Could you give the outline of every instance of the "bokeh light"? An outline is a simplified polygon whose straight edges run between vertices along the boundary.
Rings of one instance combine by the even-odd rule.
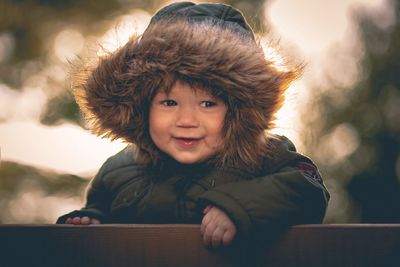
[[[72,29],[65,29],[58,33],[54,41],[54,52],[57,58],[62,62],[66,63],[71,61],[81,52],[84,47],[84,38],[80,32],[76,30]]]

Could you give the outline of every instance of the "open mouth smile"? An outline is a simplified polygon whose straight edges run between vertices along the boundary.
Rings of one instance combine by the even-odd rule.
[[[179,146],[186,147],[193,147],[197,145],[200,142],[201,138],[194,138],[178,137],[174,137],[174,139]]]

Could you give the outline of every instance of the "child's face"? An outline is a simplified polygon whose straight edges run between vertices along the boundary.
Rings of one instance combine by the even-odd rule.
[[[151,103],[149,119],[150,136],[157,147],[180,163],[187,164],[192,164],[201,162],[211,157],[221,148],[222,140],[222,129],[225,116],[227,111],[227,107],[223,100],[214,97],[208,91],[200,89],[194,89],[188,85],[178,82],[177,81],[168,95],[160,90],[155,96]]]

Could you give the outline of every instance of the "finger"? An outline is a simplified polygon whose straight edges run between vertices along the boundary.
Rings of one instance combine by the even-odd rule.
[[[204,235],[205,231],[205,230],[207,226],[210,221],[210,217],[209,214],[206,214],[203,218],[201,224],[200,230],[202,235]]]
[[[212,206],[210,205],[209,205],[203,210],[203,214],[204,214],[208,213]]]
[[[236,234],[236,230],[229,230],[225,232],[222,238],[222,242],[224,246],[228,246],[233,240]]]
[[[85,216],[81,218],[81,223],[82,225],[86,225],[90,224],[90,218],[86,216]]]
[[[213,206],[210,206],[210,208],[207,213],[206,215],[208,215],[210,221],[214,220],[218,220],[218,219],[221,215],[221,210],[220,210]]]
[[[73,223],[73,219],[69,217],[69,218],[66,219],[65,224],[72,224]]]
[[[73,220],[73,224],[77,225],[80,224],[81,224],[81,218],[79,217],[74,217]]]
[[[203,242],[205,246],[209,246],[211,244],[213,232],[215,231],[215,227],[216,227],[214,223],[212,222],[210,222],[206,227],[203,236]]]
[[[202,222],[200,228],[200,232],[203,237],[205,230],[206,226],[205,223]]]
[[[213,232],[211,241],[212,243],[212,247],[215,248],[219,247],[221,243],[223,235],[224,235],[224,230],[221,228],[217,227],[214,232]]]
[[[101,224],[100,220],[96,219],[91,219],[91,224]]]

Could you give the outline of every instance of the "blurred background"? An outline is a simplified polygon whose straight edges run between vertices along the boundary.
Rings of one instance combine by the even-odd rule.
[[[332,196],[325,219],[325,223],[387,223],[400,221],[400,24],[399,3],[395,0],[339,0],[331,1],[309,0],[296,1],[286,0],[271,0],[237,1],[222,1],[241,9],[261,39],[278,41],[283,55],[296,58],[306,64],[304,75],[288,89],[286,104],[279,113],[275,132],[286,135],[294,141],[299,151],[313,158],[319,167]],[[104,48],[112,51],[125,43],[133,32],[142,32],[148,23],[152,14],[162,6],[175,1],[149,0],[0,0],[0,149],[1,154],[0,173],[0,223],[53,223],[60,214],[82,207],[84,200],[84,190],[89,180],[106,159],[124,147],[124,143],[118,140],[113,142],[92,135],[85,125],[69,89],[69,65],[78,56],[84,57],[94,51],[100,56]]]

